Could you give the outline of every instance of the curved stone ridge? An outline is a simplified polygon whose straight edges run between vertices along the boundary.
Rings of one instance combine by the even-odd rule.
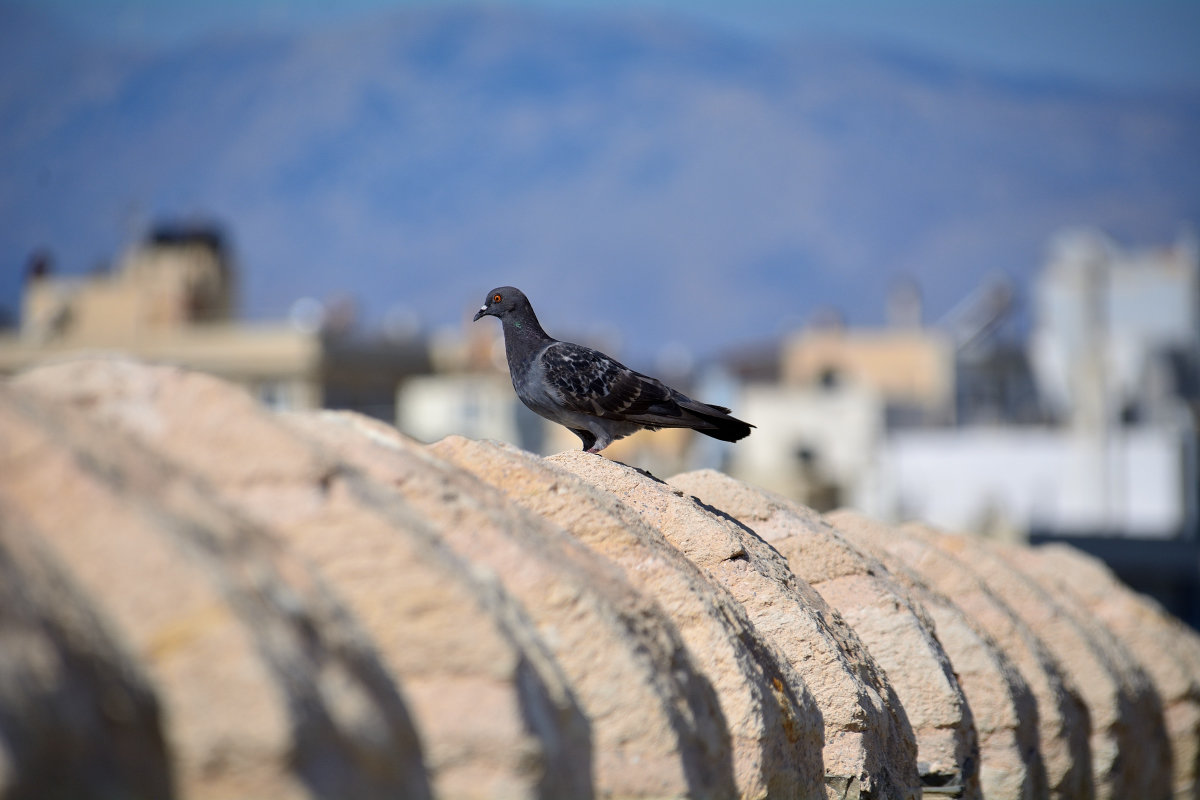
[[[574,450],[547,458],[595,486],[617,495],[647,523],[658,528],[669,541],[741,602],[761,636],[776,646],[805,681],[816,700],[825,724],[824,758],[827,778],[834,793],[853,787],[869,796],[919,797],[915,741],[905,713],[890,684],[854,632],[807,583],[796,577],[780,554],[748,528],[652,476],[621,464]]]
[[[660,602],[714,686],[730,730],[736,782],[743,796],[817,796],[823,779],[821,715],[802,680],[778,651],[763,644],[740,603],[670,544],[659,530],[645,523],[621,500],[530,454],[509,446],[452,437],[432,445],[431,450],[503,490],[508,496],[537,515],[557,523],[597,553],[617,564],[631,583]]]
[[[5,444],[0,469],[0,507],[35,531],[57,565],[85,591],[104,622],[142,664],[162,706],[165,739],[179,784],[213,796],[307,797],[318,793],[368,797],[411,791],[418,797],[429,795],[414,731],[404,704],[358,627],[305,564],[261,529],[214,502],[204,485],[137,443],[73,410],[23,392],[0,393],[0,438]]]
[[[945,651],[933,632],[935,625],[923,606],[897,584],[879,561],[858,550],[814,512],[710,469],[673,476],[669,482],[713,507],[723,510],[751,529],[786,557],[795,575],[806,581],[850,624],[888,676],[915,732],[918,748],[918,763],[924,784],[957,786],[962,797],[978,797],[979,755],[972,715]]]
[[[1200,637],[1068,547],[1016,548],[910,525],[893,527],[845,511],[825,516],[712,471],[686,473],[667,482],[602,457],[571,451],[544,460],[506,445],[455,438],[424,446],[379,423],[350,413],[274,414],[229,384],[202,375],[119,360],[91,359],[40,368],[0,386],[0,796],[240,797],[659,798],[1196,798],[1200,751]]]
[[[90,608],[89,600],[47,553],[36,531],[9,513],[0,511],[0,652],[4,653],[0,684],[1,729],[6,743],[0,769],[0,792],[6,797],[42,797],[46,786],[56,785],[60,796],[169,797],[172,791],[168,753],[162,734],[160,706],[139,664],[116,640],[105,621]]]
[[[1051,655],[1046,645],[1020,617],[979,578],[948,555],[919,537],[905,535],[896,529],[852,512],[843,511],[825,516],[833,526],[849,538],[887,563],[896,562],[911,569],[919,581],[953,601],[980,634],[994,641],[1008,656],[1033,693],[1035,698],[1040,756],[1044,764],[1051,797],[1061,800],[1086,800],[1094,796],[1091,775],[1090,726],[1086,708],[1060,665]]]
[[[1172,750],[1174,790],[1176,798],[1194,798],[1200,796],[1197,768],[1200,764],[1200,640],[1178,620],[1166,613],[1157,603],[1123,585],[1101,561],[1067,546],[1053,545],[1032,550],[1010,550],[1009,555],[1019,567],[1039,580],[1049,591],[1073,604],[1082,604],[1079,613],[1091,613],[1133,652],[1147,654],[1139,663],[1151,677],[1163,706],[1164,720]]]
[[[1116,800],[1134,797],[1161,797],[1167,794],[1171,769],[1160,702],[1143,670],[1135,664],[1131,654],[1102,626],[1055,597],[1046,587],[1012,565],[1000,547],[976,537],[945,534],[921,525],[906,525],[909,534],[923,537],[937,548],[953,554],[960,566],[981,578],[1043,639],[1052,654],[1073,678],[1088,709],[1092,729],[1091,754],[1094,784],[1097,800]]]
[[[659,796],[726,797],[734,793],[729,738],[710,683],[699,674],[678,635],[653,599],[635,589],[608,560],[596,557],[564,531],[510,503],[505,496],[388,428],[344,413],[292,418],[296,428],[379,482],[393,486],[409,507],[434,526],[454,551],[491,572],[527,612],[568,679],[590,723],[597,787],[605,796]],[[346,435],[365,428],[369,435]]]

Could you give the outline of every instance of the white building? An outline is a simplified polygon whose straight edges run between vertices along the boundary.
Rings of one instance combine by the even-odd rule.
[[[743,480],[818,508],[858,504],[855,495],[864,476],[872,473],[873,462],[882,445],[884,432],[884,402],[879,392],[855,381],[831,385],[748,384],[736,402],[739,416],[753,422],[759,430],[732,448],[728,471]]]
[[[1058,236],[1052,243],[1049,260],[1035,287],[1035,326],[1030,339],[1030,356],[1040,391],[1050,410],[1065,421],[1088,427],[1116,424],[1135,407],[1151,417],[1160,413],[1166,392],[1158,391],[1155,376],[1159,360],[1171,352],[1196,352],[1200,345],[1200,259],[1195,238],[1183,235],[1173,247],[1126,252],[1097,231],[1069,231]]]
[[[397,426],[406,433],[422,441],[432,442],[451,434],[457,434],[474,439],[490,439],[512,443],[538,453],[542,448],[542,427],[538,418],[526,419],[521,412],[525,410],[516,399],[508,377],[490,371],[423,376],[408,380],[397,394]]]
[[[980,428],[901,431],[892,435],[880,454],[874,492],[863,498],[863,509],[877,517],[900,520],[918,518],[948,529],[1022,536],[1033,530],[1058,534],[1118,535],[1142,538],[1172,538],[1185,528],[1194,510],[1194,459],[1194,451],[1183,431],[1162,426],[1114,429],[1102,440],[1067,429],[1031,428]]]
[[[1127,252],[1096,232],[1067,232],[1054,240],[1046,267],[1035,285],[1035,320],[1029,348],[1039,393],[1060,425],[1049,427],[995,427],[905,430],[890,433],[862,494],[863,508],[888,519],[922,518],[952,529],[1169,538],[1195,528],[1197,509],[1196,424],[1174,364],[1200,365],[1200,267],[1195,240],[1184,236],[1173,248]]]

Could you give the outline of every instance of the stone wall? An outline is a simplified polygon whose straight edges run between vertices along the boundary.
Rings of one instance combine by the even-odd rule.
[[[377,422],[347,413],[272,414],[235,387],[203,374],[97,358],[38,368],[0,386],[0,798],[896,798],[1196,798],[1200,737],[1200,637],[1118,582],[1103,565],[1066,547],[1014,548],[914,525],[891,527],[846,511],[827,516],[707,470],[662,479],[599,456],[572,451],[543,459],[505,445],[453,437],[424,446]]]

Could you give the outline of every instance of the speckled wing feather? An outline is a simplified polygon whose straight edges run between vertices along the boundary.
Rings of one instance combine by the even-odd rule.
[[[671,390],[660,382],[636,372],[595,350],[566,342],[558,342],[547,348],[540,356],[546,381],[560,396],[565,409],[615,420],[639,421],[638,416],[663,414],[678,417],[681,411],[671,401]]]
[[[629,422],[654,430],[660,428],[695,428],[719,437],[749,433],[749,425],[728,415],[731,409],[696,401],[656,379],[635,371],[595,350],[566,342],[556,342],[541,352],[541,363],[547,382],[557,394],[564,410],[597,416],[605,420]]]

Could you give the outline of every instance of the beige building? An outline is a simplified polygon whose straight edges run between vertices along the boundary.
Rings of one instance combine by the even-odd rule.
[[[822,510],[859,502],[860,494],[872,491],[869,478],[876,472],[876,458],[891,427],[913,425],[943,425],[954,420],[955,378],[955,348],[952,337],[941,331],[921,328],[918,320],[879,329],[847,329],[839,325],[828,325],[795,332],[780,345],[778,381],[751,382],[740,389],[737,406],[744,418],[756,424],[765,435],[751,436],[733,450],[728,468],[731,474]]]
[[[919,410],[928,422],[949,422],[953,416],[955,355],[953,342],[944,334],[930,329],[864,329],[824,328],[796,333],[785,342],[781,354],[781,379],[784,384],[819,386],[850,385],[873,391],[881,398],[885,405]]]
[[[111,272],[82,276],[54,276],[43,259],[33,261],[23,291],[20,326],[16,333],[0,335],[0,375],[11,374],[34,365],[86,353],[114,353],[154,363],[167,363],[207,372],[238,382],[273,407],[299,409],[322,407],[352,408],[392,421],[397,383],[405,376],[429,371],[428,356],[422,341],[363,341],[322,324],[318,316],[273,323],[250,323],[234,320],[236,273],[219,232],[210,228],[180,228],[163,226],[130,249]]]

